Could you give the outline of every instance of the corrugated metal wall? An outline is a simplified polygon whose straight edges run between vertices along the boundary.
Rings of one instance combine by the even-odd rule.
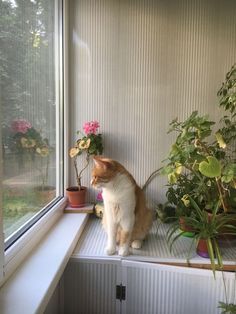
[[[227,72],[236,60],[236,29],[235,24],[236,2],[232,0],[171,0],[77,0],[71,1],[70,14],[70,38],[71,42],[70,59],[70,103],[71,107],[70,126],[70,139],[76,139],[76,130],[81,129],[85,121],[96,119],[100,122],[105,144],[104,155],[122,162],[134,176],[139,184],[143,185],[150,173],[161,166],[162,160],[166,157],[173,139],[173,135],[167,135],[169,122],[177,116],[182,120],[197,108],[201,113],[209,113],[217,122],[220,115],[216,94]],[[156,203],[164,200],[166,178],[158,177],[149,186],[147,192],[149,199]],[[83,183],[89,186],[90,170],[83,177]],[[71,166],[71,178],[74,175]]]

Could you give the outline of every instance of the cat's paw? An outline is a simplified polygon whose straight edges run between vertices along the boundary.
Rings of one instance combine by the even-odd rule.
[[[135,249],[140,249],[142,246],[142,241],[140,240],[135,240],[131,243],[131,247]]]
[[[108,246],[105,248],[105,254],[110,255],[111,255],[115,254],[116,250],[116,247],[112,247]]]
[[[125,247],[120,247],[118,253],[120,256],[125,256],[129,255],[129,248]]]

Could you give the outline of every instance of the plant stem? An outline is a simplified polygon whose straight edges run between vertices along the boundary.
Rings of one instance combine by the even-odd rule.
[[[75,157],[74,160],[74,165],[76,173],[76,177],[78,188],[80,191],[81,189],[81,175],[84,170],[88,167],[89,163],[89,156],[87,153],[86,160],[86,165],[84,166],[80,172],[78,172],[77,161]]]
[[[216,178],[216,182],[217,186],[220,196],[220,200],[222,204],[224,212],[225,213],[229,212],[228,211],[228,207],[225,201],[224,195],[223,195],[222,191],[221,180]]]
[[[81,191],[81,178],[79,177],[77,163],[76,156],[73,161],[76,174],[76,178],[79,191],[80,189]]]

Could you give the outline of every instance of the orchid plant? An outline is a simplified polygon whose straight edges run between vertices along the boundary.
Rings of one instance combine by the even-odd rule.
[[[95,121],[92,121],[84,123],[83,128],[85,134],[84,135],[81,131],[77,131],[77,134],[81,136],[77,139],[74,146],[70,149],[69,154],[72,159],[73,159],[73,163],[75,171],[78,190],[82,190],[81,180],[83,171],[88,167],[90,160],[90,156],[93,155],[98,155],[102,154],[103,151],[102,136],[98,131],[99,127],[100,127],[99,122]],[[79,171],[78,168],[77,162],[77,158],[82,155],[83,154],[85,155],[86,163],[84,167]]]

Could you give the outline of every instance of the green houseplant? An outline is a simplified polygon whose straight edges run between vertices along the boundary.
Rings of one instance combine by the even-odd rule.
[[[86,192],[87,188],[81,184],[82,174],[88,166],[90,161],[90,157],[96,155],[100,155],[103,151],[102,136],[99,132],[98,134],[99,124],[97,121],[86,122],[83,126],[84,134],[80,131],[76,132],[79,136],[75,143],[75,145],[70,149],[69,154],[73,161],[73,165],[75,172],[77,186],[74,186],[67,188],[67,195],[69,199],[69,203],[73,206],[79,206],[85,203]],[[78,168],[78,158],[85,155],[85,164],[80,171]]]
[[[222,257],[218,241],[219,236],[223,235],[227,235],[236,234],[236,227],[231,223],[236,221],[236,214],[227,214],[223,213],[219,216],[217,215],[220,202],[214,208],[210,216],[207,211],[200,209],[196,202],[189,196],[189,200],[194,210],[191,216],[186,217],[186,222],[194,231],[193,242],[195,242],[197,254],[203,257],[210,258],[211,266],[214,273],[215,273],[216,268],[220,270],[223,266]],[[183,232],[175,234],[178,228],[178,224],[173,224],[169,229],[167,233],[167,239],[170,245],[170,251],[174,243],[181,236]],[[216,264],[215,257],[217,262]]]
[[[218,308],[221,309],[221,314],[236,314],[236,304],[231,303],[219,302],[219,304]]]
[[[190,194],[200,207],[210,211],[220,199],[220,208],[225,212],[232,212],[236,207],[236,146],[235,144],[236,136],[236,67],[235,64],[226,75],[226,78],[218,92],[219,104],[225,111],[223,116],[220,122],[222,127],[213,133],[212,126],[216,123],[209,119],[207,115],[201,117],[196,110],[184,121],[180,123],[177,118],[171,122],[169,132],[177,132],[176,140],[172,146],[164,167],[164,173],[168,175],[169,187],[167,194],[169,201],[179,207],[188,207],[190,203],[184,201],[186,195]],[[177,195],[177,203],[172,195]],[[189,184],[191,184],[191,191],[189,191]]]
[[[218,93],[220,101],[220,105],[225,111],[220,122],[220,128],[214,133],[212,129],[215,123],[206,115],[200,116],[196,110],[183,122],[176,119],[171,122],[169,132],[175,132],[177,135],[165,162],[162,172],[168,176],[169,185],[168,183],[167,197],[170,204],[177,207],[176,212],[178,216],[184,216],[185,221],[188,226],[194,229],[197,244],[201,238],[205,238],[212,268],[215,269],[214,258],[214,254],[216,254],[219,268],[221,264],[221,256],[218,244],[218,240],[219,236],[229,234],[236,235],[235,228],[236,222],[235,218],[236,200],[236,151],[235,147],[236,133],[236,125],[235,121],[236,113],[236,69],[234,65],[231,70],[226,74],[226,79]],[[172,244],[184,231],[177,234],[175,232],[180,228],[180,224],[176,223],[168,230],[168,239]],[[213,213],[209,220],[209,212]]]
[[[208,119],[208,116],[199,116],[197,111],[194,111],[184,122],[180,122],[176,119],[171,122],[171,127],[170,131],[174,131],[178,134],[175,142],[172,146],[171,150],[167,159],[167,164],[164,168],[164,172],[168,175],[169,184],[175,188],[181,187],[182,191],[182,198],[185,207],[184,198],[189,186],[187,181],[191,182],[192,187],[190,195],[202,208],[210,210],[220,200],[221,204],[220,208],[225,212],[233,211],[234,207],[234,199],[230,197],[235,194],[236,170],[236,164],[234,158],[227,153],[227,146],[219,130],[214,134],[216,139],[210,143],[209,138],[213,133],[211,128],[214,122]],[[183,179],[185,175],[185,180]]]

